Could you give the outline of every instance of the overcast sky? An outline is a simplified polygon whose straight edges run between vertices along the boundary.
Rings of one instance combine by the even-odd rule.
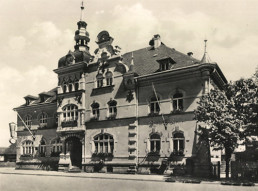
[[[258,1],[244,0],[202,0],[177,0],[85,0],[85,10],[84,19],[88,23],[87,30],[90,34],[91,41],[89,45],[92,54],[96,48],[95,40],[98,33],[103,30],[107,30],[114,39],[114,44],[122,47],[122,53],[146,47],[154,34],[160,34],[163,43],[168,46],[184,53],[193,52],[195,58],[201,59],[204,49],[204,39],[208,38],[208,53],[212,61],[217,62],[228,80],[236,80],[242,77],[251,77],[258,64],[257,58],[258,50]],[[0,98],[1,102],[0,129],[0,146],[9,146],[9,132],[8,123],[16,120],[16,114],[12,109],[24,103],[23,97],[29,94],[37,96],[41,92],[49,90],[57,86],[57,77],[53,70],[57,67],[58,59],[66,54],[69,50],[73,50],[74,40],[74,33],[77,28],[76,22],[80,19],[80,8],[81,0],[0,0],[0,57]]]

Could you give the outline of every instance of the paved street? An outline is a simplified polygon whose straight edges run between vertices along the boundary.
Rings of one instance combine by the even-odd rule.
[[[42,190],[47,191],[56,191],[60,190],[65,191],[71,191],[75,190],[78,191],[82,190],[93,191],[103,190],[107,191],[126,190],[130,191],[141,190],[141,191],[146,190],[150,191],[155,190],[155,191],[162,190],[178,190],[176,191],[185,190],[209,190],[224,191],[232,190],[237,191],[248,190],[252,191],[257,190],[257,186],[253,187],[231,186],[223,186],[217,183],[188,184],[182,183],[170,183],[162,181],[162,179],[159,180],[148,181],[145,177],[149,177],[150,180],[156,177],[151,175],[147,176],[135,175],[125,175],[123,179],[115,178],[119,176],[118,174],[114,176],[109,174],[94,174],[97,175],[93,178],[88,175],[84,176],[85,173],[74,174],[57,172],[53,172],[35,171],[35,175],[31,174],[32,170],[27,172],[17,170],[15,175],[12,169],[9,170],[9,174],[0,169],[0,191],[10,191],[14,190],[17,191],[31,191],[29,190],[38,191]],[[115,179],[110,179],[111,176]],[[127,177],[133,177],[131,178],[126,178]]]

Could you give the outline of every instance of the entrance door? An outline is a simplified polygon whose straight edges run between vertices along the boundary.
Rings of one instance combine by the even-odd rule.
[[[82,158],[82,145],[79,139],[80,138],[74,137],[72,137],[67,139],[67,151],[70,152],[70,157],[72,165],[72,166],[76,166],[80,168],[81,168]]]

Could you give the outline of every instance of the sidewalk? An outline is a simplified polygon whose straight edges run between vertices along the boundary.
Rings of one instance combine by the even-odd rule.
[[[82,172],[76,173],[60,172],[54,171],[34,170],[15,170],[15,168],[0,168],[0,174],[12,174],[23,175],[44,176],[54,176],[59,177],[57,176],[64,177],[86,178],[101,179],[106,179],[121,180],[142,181],[161,182],[165,182],[166,178],[169,178],[164,175],[154,175],[130,174],[122,174],[102,173],[88,173]],[[201,184],[221,184],[221,182],[219,181],[201,181]],[[254,186],[258,186],[257,182]],[[176,183],[180,183],[182,182],[178,182]]]
[[[86,178],[103,179],[111,179],[124,180],[143,181],[150,181],[165,182],[165,179],[163,175],[150,175],[130,174],[122,174],[102,173],[84,173],[86,172],[76,173],[60,172],[54,171],[34,170],[16,170],[13,168],[0,168],[0,174],[10,174],[27,175],[46,176],[53,176],[72,177]]]

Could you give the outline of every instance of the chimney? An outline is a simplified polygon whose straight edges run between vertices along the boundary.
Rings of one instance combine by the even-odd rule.
[[[193,53],[194,52],[189,52],[186,54],[190,57],[192,57]]]
[[[161,38],[159,34],[154,35],[154,39],[153,37],[154,43],[154,47],[155,49],[159,47],[161,44]]]

